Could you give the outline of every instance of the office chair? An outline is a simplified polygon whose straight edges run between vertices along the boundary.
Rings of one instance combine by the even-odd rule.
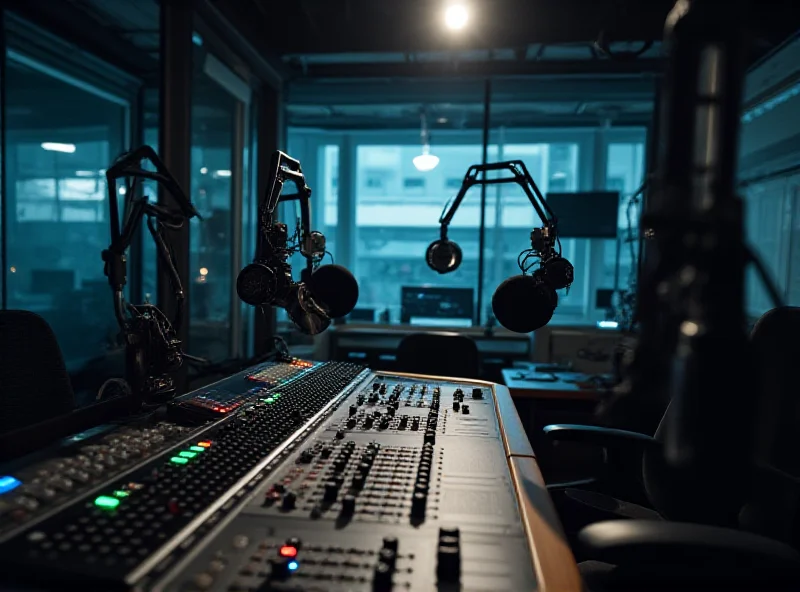
[[[73,392],[62,354],[53,331],[43,318],[33,312],[13,310],[0,310],[0,433],[8,432],[71,412],[75,404]]]
[[[626,486],[639,485],[639,492],[632,492],[633,502],[623,501],[603,490],[614,490],[614,483],[595,483],[579,488],[556,484],[548,488],[558,509],[570,541],[577,544],[576,535],[586,525],[606,520],[625,519],[704,521],[704,516],[698,515],[695,496],[684,493],[684,488],[675,489],[671,474],[662,459],[661,443],[670,423],[670,408],[669,404],[653,436],[625,430],[593,426],[560,424],[545,426],[544,431],[552,441],[583,442],[604,448],[606,464],[613,463],[617,471],[622,467],[636,474],[614,476],[625,481]],[[759,380],[760,391],[770,417],[776,417],[782,424],[759,436],[759,441],[764,443],[763,457],[770,459],[770,464],[790,474],[800,476],[800,461],[797,457],[795,435],[800,417],[800,402],[796,396],[796,378],[795,365],[800,358],[800,307],[784,307],[766,312],[754,326],[750,338],[761,373]],[[761,533],[786,539],[787,522],[773,519],[778,507],[764,515],[753,517],[748,527]],[[639,458],[638,463],[617,461],[621,458]],[[580,554],[580,545],[576,545],[576,553]]]
[[[480,366],[478,349],[474,340],[458,333],[446,332],[422,332],[408,335],[402,339],[397,351],[397,370],[403,372],[465,378],[480,378]]]

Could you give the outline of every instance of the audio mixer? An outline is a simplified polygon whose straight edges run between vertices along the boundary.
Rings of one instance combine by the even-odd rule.
[[[209,392],[238,393],[237,405],[190,426],[176,424],[176,416],[145,426],[126,426],[75,438],[55,456],[49,451],[0,468],[0,590],[35,584],[38,590],[73,588],[187,591],[246,591],[535,590],[554,589],[544,557],[562,555],[569,571],[577,573],[535,465],[506,388],[488,383],[420,376],[375,374],[365,367],[342,363],[313,364],[296,361],[251,369],[180,399],[187,406],[193,396],[207,401]],[[117,463],[123,449],[129,456]]]

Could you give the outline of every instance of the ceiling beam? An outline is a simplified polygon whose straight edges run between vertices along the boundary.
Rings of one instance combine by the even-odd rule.
[[[291,79],[313,79],[372,78],[389,79],[412,78],[467,78],[484,79],[488,77],[507,77],[545,75],[620,75],[660,73],[663,66],[662,59],[646,58],[630,60],[593,59],[577,60],[505,61],[448,63],[436,62],[319,64],[303,66],[295,64]]]
[[[404,80],[355,80],[333,81],[296,80],[287,86],[286,101],[293,105],[372,105],[390,102],[394,104],[442,103],[465,104],[483,104],[485,90],[483,80]],[[633,102],[653,100],[655,78],[651,76],[583,77],[554,76],[542,77],[495,80],[492,89],[492,101],[501,103],[516,102]]]

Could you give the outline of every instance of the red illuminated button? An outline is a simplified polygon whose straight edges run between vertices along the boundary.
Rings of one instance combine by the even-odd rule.
[[[295,558],[297,555],[297,548],[290,546],[282,546],[279,550],[279,556],[287,558]]]
[[[211,446],[211,442],[209,441],[202,441],[197,443],[197,445],[204,448],[207,448]]]

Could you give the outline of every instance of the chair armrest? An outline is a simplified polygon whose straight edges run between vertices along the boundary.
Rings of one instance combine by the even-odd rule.
[[[755,569],[771,572],[776,571],[796,577],[800,574],[800,553],[787,545],[758,535],[725,528],[694,524],[640,520],[615,520],[596,523],[586,527],[579,532],[579,541],[590,558],[620,566],[670,566],[690,567],[687,562],[705,568],[713,566],[728,570],[740,565],[745,570]]]
[[[543,427],[544,432],[552,441],[567,441],[588,443],[603,447],[628,447],[643,448],[649,446],[660,446],[660,442],[654,438],[644,434],[623,430],[594,426],[571,424],[554,424]]]

